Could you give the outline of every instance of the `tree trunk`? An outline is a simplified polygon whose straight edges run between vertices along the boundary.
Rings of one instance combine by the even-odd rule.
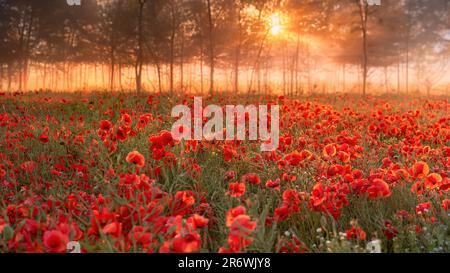
[[[115,46],[111,45],[110,50],[110,91],[112,91],[114,90],[114,86],[115,64],[115,56],[114,51],[115,53],[114,47]]]
[[[55,68],[54,79],[54,83],[55,87],[54,90],[58,90],[59,88],[59,72],[57,68]],[[62,73],[64,74],[64,72]],[[64,75],[62,76],[64,77]]]
[[[343,75],[343,93],[345,93],[346,89],[346,66],[344,62],[342,71]]]
[[[121,91],[123,90],[122,83],[122,64],[123,63],[119,62],[119,79],[118,77],[119,83],[119,87]]]
[[[398,56],[397,65],[397,94],[400,94],[400,90],[401,86],[400,81],[400,55]]]
[[[256,59],[256,60],[250,79],[250,84],[249,82],[248,92],[252,92],[251,91],[253,80],[254,77],[253,77],[255,70],[258,70],[258,79],[259,77],[259,65],[262,52],[266,40],[270,30],[270,28],[265,34],[261,42]],[[259,79],[258,80],[259,82]],[[259,86],[259,83],[258,84]]]
[[[156,63],[157,72],[158,80],[158,90],[160,94],[162,91],[161,73],[161,71],[160,64],[158,63]]]
[[[138,27],[138,49],[137,60],[135,68],[136,84],[136,90],[139,94],[142,90],[142,77],[143,55],[143,9],[146,2],[146,0],[139,0],[139,6]]]
[[[104,86],[106,86],[105,81],[105,76],[104,65],[102,62],[101,67],[102,83],[101,89],[102,87],[102,89],[107,87]]]
[[[170,88],[170,92],[173,93],[174,89],[174,66],[175,52],[174,54],[175,48],[175,40],[176,30],[175,9],[173,1],[171,1],[171,20],[172,20],[170,44],[170,72],[169,79],[170,83],[169,88]]]
[[[19,90],[22,91],[23,76],[24,58],[24,45],[23,47],[25,31],[26,24],[24,23],[23,23],[19,33],[19,56],[18,63],[19,65],[18,70],[19,68],[19,73],[18,77],[19,77],[18,81],[19,85]],[[25,18],[22,19],[25,21]]]
[[[311,72],[311,56],[310,45],[308,42],[306,46],[307,54],[307,75],[308,92],[311,94],[313,91],[312,81]]]
[[[3,64],[0,63],[0,91],[4,90],[3,89]]]
[[[283,91],[283,95],[286,95],[286,51],[286,45],[287,44],[283,43],[282,48],[282,56],[283,76],[282,85]]]
[[[30,15],[27,32],[27,38],[25,46],[25,56],[23,70],[24,68],[24,88],[27,89],[28,85],[28,70],[30,50],[30,42],[32,29],[34,18],[34,12],[32,4],[30,4]]]
[[[78,83],[78,89],[82,89],[83,83],[82,85],[83,80],[82,75],[83,77],[83,64],[79,64],[79,71],[78,80],[79,78]]]
[[[8,69],[7,67],[8,73],[8,85],[7,89],[10,93],[11,89],[12,81],[12,70],[11,63],[8,63]]]
[[[204,59],[203,61],[204,56],[204,52],[203,41],[202,39],[201,45],[201,49],[200,64],[200,80],[201,88],[200,86],[201,94],[205,93],[204,92],[204,86],[203,71],[203,67]]]
[[[88,78],[87,74],[88,76],[87,69],[88,71],[88,66],[86,63],[84,66],[83,85],[83,87],[86,88],[88,87]]]
[[[66,88],[69,90],[71,90],[71,86],[70,73],[70,63],[67,63],[67,68],[65,72],[67,73],[65,73],[66,75]]]
[[[238,39],[235,50],[235,54],[234,75],[234,92],[236,95],[239,91],[239,69],[240,61],[241,41],[241,22],[240,24],[241,19],[240,6],[238,1],[236,10],[237,12],[237,23]]]
[[[410,47],[410,39],[411,25],[410,27],[411,22],[411,18],[410,14],[411,10],[411,1],[408,1],[407,12],[407,28],[406,47],[406,82],[405,91],[407,95],[409,92],[409,71]]]
[[[184,32],[182,28],[181,33],[181,44],[180,61],[180,91],[184,92],[184,61],[183,57],[184,53],[184,41],[185,37],[184,36]]]
[[[207,0],[208,11],[209,31],[209,41],[210,61],[210,93],[212,94],[214,91],[214,70],[215,66],[214,49],[213,28],[212,13],[211,4],[211,0]]]
[[[50,81],[49,85],[49,89],[53,90],[54,88],[53,83],[54,79],[53,81],[54,67],[54,65],[51,65],[50,68],[50,76],[49,74],[50,78],[49,81]]]
[[[362,62],[363,74],[363,80],[362,93],[364,97],[366,94],[367,78],[368,66],[367,61],[368,63],[367,48],[367,32],[368,10],[368,5],[367,1],[360,1],[360,2],[359,6],[360,10],[361,28],[363,40],[363,58]]]
[[[300,44],[300,31],[298,31],[297,36],[296,48],[295,61],[295,93],[298,94],[299,92],[299,82],[298,78],[299,72],[299,62]]]
[[[170,85],[170,92],[173,93],[174,87],[174,47],[175,31],[173,31],[171,36],[170,60],[170,73],[169,77]]]
[[[385,77],[384,81],[385,79],[384,85],[385,83],[385,91],[387,95],[389,93],[388,78],[388,69],[386,65],[384,68],[384,77],[385,75],[384,79]]]
[[[295,50],[292,59],[292,70],[291,74],[292,80],[291,86],[292,92],[292,96],[294,96],[295,95],[297,91],[296,84],[296,55]]]

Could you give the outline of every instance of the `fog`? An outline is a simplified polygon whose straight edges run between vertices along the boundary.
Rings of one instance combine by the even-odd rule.
[[[56,91],[94,91],[126,90],[131,91],[206,93],[223,92],[298,95],[316,93],[427,94],[448,94],[450,79],[450,17],[450,0],[421,1],[417,0],[381,1],[381,5],[373,5],[373,1],[347,0],[338,1],[322,0],[257,1],[201,0],[139,0],[105,1],[83,0],[80,5],[70,5],[65,0],[22,1],[0,0],[0,90],[9,91],[51,90]]]

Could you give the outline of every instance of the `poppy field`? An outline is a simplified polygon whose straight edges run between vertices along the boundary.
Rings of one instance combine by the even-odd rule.
[[[175,141],[170,132],[174,120],[169,109],[178,104],[191,105],[194,97],[168,94],[128,93],[57,93],[43,92],[35,94],[9,93],[0,95],[0,252],[67,252],[67,244],[72,241],[79,242],[82,253],[103,252],[187,253],[192,252],[287,252],[291,253],[326,252],[389,252],[450,252],[450,104],[447,98],[417,98],[341,95],[319,95],[294,99],[281,96],[219,94],[202,98],[205,102],[223,106],[230,103],[249,104],[277,104],[280,108],[280,126],[279,147],[273,152],[260,152],[260,141]]]

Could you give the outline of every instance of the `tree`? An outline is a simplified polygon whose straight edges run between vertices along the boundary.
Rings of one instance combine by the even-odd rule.
[[[209,34],[208,32],[209,39],[209,43],[210,63],[210,93],[214,93],[214,69],[215,65],[214,46],[214,42],[213,31],[214,27],[213,22],[212,15],[211,0],[207,0],[208,14]]]
[[[136,83],[136,90],[139,94],[142,90],[142,78],[143,56],[143,46],[144,42],[143,29],[143,17],[144,7],[147,1],[148,0],[138,0],[139,4],[138,21],[138,36],[137,51],[137,55],[135,67]]]
[[[355,1],[359,1],[359,10],[362,38],[363,44],[362,48],[363,54],[362,64],[363,70],[363,80],[362,93],[364,97],[366,94],[367,68],[368,66],[367,61],[368,63],[367,48],[367,30],[368,14],[369,16],[368,9],[369,6],[367,0],[357,0]]]

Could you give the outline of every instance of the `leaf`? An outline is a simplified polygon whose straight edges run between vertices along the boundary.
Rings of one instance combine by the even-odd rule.
[[[6,241],[8,241],[12,239],[14,235],[14,231],[9,225],[5,225],[7,226],[4,226],[3,231],[3,239]]]

